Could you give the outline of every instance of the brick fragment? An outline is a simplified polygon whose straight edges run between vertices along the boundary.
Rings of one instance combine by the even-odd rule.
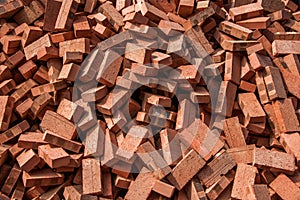
[[[274,181],[270,183],[270,186],[281,198],[289,200],[300,198],[300,190],[298,186],[289,179],[286,175],[282,174],[280,174]]]

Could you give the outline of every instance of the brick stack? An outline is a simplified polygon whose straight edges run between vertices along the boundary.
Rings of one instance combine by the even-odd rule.
[[[300,12],[297,4],[290,0],[213,0],[143,1],[117,0],[112,2],[105,0],[2,0],[0,6],[0,130],[0,199],[65,199],[69,200],[86,199],[96,200],[115,199],[175,199],[179,200],[192,199],[278,199],[295,200],[300,199],[300,137],[299,133],[300,103]],[[210,58],[213,63],[196,57]],[[185,36],[191,39],[187,48]],[[221,76],[220,82],[215,80]]]

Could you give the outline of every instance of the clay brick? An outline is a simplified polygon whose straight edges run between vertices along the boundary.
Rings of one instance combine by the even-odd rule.
[[[61,148],[56,147],[52,147],[49,145],[42,145],[38,147],[38,151],[39,157],[40,157],[52,168],[58,168],[60,167],[67,166],[70,161],[70,156]]]
[[[4,184],[1,189],[1,192],[9,196],[12,192],[14,187],[22,172],[22,171],[18,165],[16,163],[11,170]]]
[[[246,187],[245,186],[249,185],[249,186],[254,184],[255,180],[256,173],[258,172],[256,168],[256,167],[251,166],[244,164],[238,164],[237,166],[237,170],[236,172],[231,195],[232,198],[243,199],[247,193]]]
[[[115,180],[115,186],[119,188],[126,189],[128,189],[132,181],[133,180],[129,179],[119,176],[117,176]]]
[[[155,152],[155,148],[153,146],[150,142],[143,143],[145,144],[140,145],[137,151],[137,153],[141,160],[145,163],[148,168],[152,169],[154,174],[160,179],[161,179],[170,173],[171,169],[167,164],[161,155],[157,152]]]
[[[16,137],[25,131],[30,128],[29,123],[25,120],[20,123],[9,129],[3,133],[0,134],[0,144],[4,143]]]
[[[0,82],[1,82],[8,79],[12,78],[12,75],[10,69],[5,65],[0,65]]]
[[[25,187],[23,185],[22,180],[19,180],[17,183],[16,187],[13,192],[11,198],[14,199],[22,199],[24,195],[25,191]]]
[[[48,31],[54,31],[57,18],[59,14],[62,3],[62,1],[60,0],[48,0],[45,8],[44,23],[43,30]]]
[[[22,46],[25,47],[33,42],[39,38],[43,36],[43,34],[42,30],[38,27],[26,26],[23,33],[22,38]]]
[[[88,37],[90,35],[91,31],[90,28],[91,30],[87,17],[85,16],[77,16],[73,23],[74,34],[76,38],[84,37]]]
[[[75,103],[66,99],[62,99],[57,109],[57,114],[58,114],[64,117],[69,120],[72,120],[74,118],[78,118],[79,115],[80,117],[83,112],[83,108]]]
[[[45,47],[51,47],[52,45],[51,39],[50,38],[48,34],[46,34],[33,42],[29,45],[24,48],[24,51],[26,59],[29,60],[35,57],[40,49],[44,48]]]
[[[12,79],[8,79],[10,80],[6,80],[0,83],[0,94],[2,95],[6,95],[11,92],[11,91],[15,89],[16,85],[15,81]]]
[[[0,167],[5,163],[8,157],[8,147],[4,146],[5,145],[0,145]]]
[[[157,8],[149,3],[145,2],[141,2],[139,6],[140,6],[140,9],[143,16],[145,16],[151,20],[157,23],[158,22],[161,20],[167,20],[168,18],[166,14],[162,11]]]
[[[263,14],[263,7],[258,3],[250,3],[252,4],[243,5],[238,7],[232,8],[229,10],[229,14],[232,20],[235,21],[245,20],[246,19],[255,17],[260,16]]]
[[[21,44],[21,38],[20,36],[6,35],[2,37],[0,41],[2,45],[2,49],[4,53],[9,54],[9,55],[12,54],[16,53],[18,51]]]
[[[255,151],[254,156],[254,160],[253,164],[259,168],[263,168],[271,169],[276,172],[283,172],[289,174],[293,174],[295,170],[295,160],[294,162],[295,157],[292,155],[286,153],[274,151],[272,151],[264,149],[259,148],[261,149],[256,148]]]
[[[249,164],[253,163],[254,155],[254,153],[255,145],[246,145],[248,146],[244,146],[233,148],[231,148],[225,151],[232,157],[232,158],[236,163],[240,163]]]
[[[237,90],[237,86],[229,81],[222,81],[219,91],[218,99],[216,105],[215,112],[220,113],[221,113],[227,116],[231,116],[234,102],[236,90]]]
[[[286,175],[282,174],[280,174],[274,181],[270,183],[270,186],[281,198],[289,200],[300,198],[300,190],[298,186],[289,179]]]
[[[190,150],[188,154],[186,154],[180,162],[173,168],[171,174],[166,178],[177,188],[175,189],[181,190],[194,175],[205,165],[205,162],[198,153],[193,150]]]
[[[254,93],[256,90],[256,85],[245,81],[243,80],[241,80],[240,84],[239,89],[241,89],[248,92]]]
[[[220,194],[225,190],[229,190],[229,188],[227,189],[227,188],[233,181],[235,173],[232,171],[230,171],[230,172],[223,176],[222,176],[220,180],[210,187],[206,189],[205,193],[209,199],[217,199]]]
[[[25,58],[25,56],[23,52],[21,51],[17,51],[16,53],[6,59],[5,64],[10,70],[14,69],[18,64],[22,63]]]
[[[299,122],[295,113],[291,99],[286,99],[282,100],[278,100],[276,101],[272,104],[275,114],[279,127],[279,131],[283,133],[288,132],[294,132],[299,130]]]
[[[297,161],[297,165],[299,168],[300,164],[300,160],[299,147],[300,138],[299,133],[292,133],[290,134],[281,134],[280,137],[280,142],[283,146],[287,153],[294,155]]]
[[[249,29],[244,27],[228,21],[224,21],[220,23],[219,27],[220,31],[224,31],[223,32],[228,34],[234,37],[236,37],[243,40],[247,40],[251,38],[253,33],[254,32]]]
[[[236,166],[236,163],[224,150],[220,152],[214,157],[212,161],[211,161],[205,166],[200,171],[197,176],[199,177],[201,183],[207,187],[209,187],[213,185],[213,184],[217,182],[221,179],[222,175],[227,174],[232,168]]]
[[[74,186],[69,186],[65,187],[63,194],[63,195],[65,198],[66,199],[73,200],[80,199],[84,199],[97,200],[97,196],[88,195],[84,195],[83,192],[83,190],[82,185],[72,185]]]
[[[241,26],[252,30],[259,29],[266,29],[271,25],[271,21],[270,17],[255,17],[257,18],[253,18],[245,20],[243,20],[236,23]]]
[[[33,171],[27,172],[23,171],[22,179],[25,187],[32,187],[37,185],[42,186],[48,186],[59,185],[63,183],[64,181],[64,175],[60,174],[55,172],[50,169],[44,168],[46,169],[31,170]]]
[[[24,6],[24,9],[23,9],[15,15],[14,16],[14,20],[19,24],[25,23],[30,24],[31,24],[34,22],[44,14],[44,5],[39,1],[36,0],[28,2],[28,5]]]
[[[86,159],[83,159],[82,162],[82,170],[83,184],[82,182],[83,188],[83,194],[98,195],[102,193],[103,187],[101,180],[102,174],[101,175],[101,170],[100,161],[96,159],[90,158]]]
[[[154,186],[153,186],[152,190],[166,197],[171,198],[175,191],[175,187],[164,182],[157,180],[159,181],[156,181]]]
[[[135,182],[134,180],[130,186],[129,185],[128,191],[125,196],[125,199],[132,200],[137,199],[146,200],[149,196],[157,180],[158,180],[153,173],[148,171],[146,168],[142,168],[141,171],[135,180]]]
[[[181,16],[185,18],[191,15],[194,9],[194,1],[192,0],[180,0],[179,3],[177,13]]]
[[[129,160],[133,157],[135,152],[142,141],[148,134],[148,129],[145,128],[141,126],[133,126],[129,131],[124,140],[119,147],[119,148],[116,153],[116,155],[126,159]]]
[[[11,122],[12,113],[14,105],[14,99],[8,96],[0,96],[0,104],[1,106],[0,111],[1,109],[0,116],[0,131],[5,131],[9,128],[10,120]]]
[[[187,99],[184,99],[179,102],[178,112],[177,114],[176,125],[175,129],[178,130],[180,130],[186,128],[194,121],[196,114],[196,112],[195,105]]]
[[[230,81],[238,85],[239,85],[240,81],[240,76],[241,71],[240,64],[241,61],[239,55],[238,57],[236,53],[229,52],[226,52],[226,56],[224,77],[224,81]]]
[[[20,135],[19,139],[18,140],[18,147],[23,148],[29,149],[33,149],[37,150],[39,148],[37,147],[41,145],[48,144],[44,141],[43,140],[43,134],[39,132],[27,132],[24,134]]]
[[[16,159],[21,169],[27,172],[31,171],[33,169],[39,164],[40,160],[39,156],[31,149],[30,150],[26,150],[21,153]]]
[[[264,111],[261,106],[257,100],[255,95],[252,93],[244,93],[238,95],[238,101],[239,105],[242,110],[245,117],[245,124],[247,125],[248,123],[257,122],[265,122],[266,120],[266,115]]]
[[[72,1],[63,0],[57,17],[55,25],[55,30],[69,30],[72,26],[73,21],[75,12],[77,11],[78,4],[77,2],[72,0]]]
[[[50,34],[52,35],[50,36],[53,43],[55,43],[55,44],[69,40],[71,40],[75,39],[74,33],[73,31],[70,31],[66,32],[62,32],[54,34]]]
[[[15,161],[17,156],[21,154],[25,149],[24,148],[20,148],[19,149],[18,144],[16,144],[12,146],[9,148],[9,156]]]
[[[210,7],[190,17],[188,22],[190,23],[190,26],[194,26],[204,21],[210,17],[215,14],[215,10],[210,5]],[[186,24],[185,26],[187,26]]]
[[[9,19],[10,18],[23,7],[23,4],[21,0],[16,0],[18,1],[4,1],[0,8],[1,10],[0,14],[0,18],[5,18]]]
[[[49,130],[50,131],[68,139],[73,139],[75,138],[77,134],[75,125],[65,118],[58,114],[52,111],[48,110],[45,114],[41,122],[40,126],[43,131]]]
[[[97,23],[95,27],[93,29],[94,32],[99,38],[104,39],[108,38],[114,35],[114,32],[107,27],[101,24]]]
[[[54,92],[65,88],[67,87],[67,84],[63,81],[55,81],[57,82],[49,83],[35,87],[31,88],[31,94],[34,96],[38,96],[43,94],[46,93]]]
[[[34,62],[30,61],[27,62],[23,65],[18,68],[18,69],[22,75],[26,80],[30,79],[37,70],[37,67]]]
[[[44,141],[56,146],[61,147],[67,150],[77,153],[79,153],[80,149],[81,149],[82,145],[81,143],[70,140],[67,139],[48,130],[46,131],[45,132],[43,138]]]
[[[270,100],[273,100],[279,98],[285,98],[287,97],[286,94],[284,87],[284,86],[279,69],[275,68],[276,67],[267,66],[265,69],[265,74],[264,79],[267,91],[268,91],[268,95]]]
[[[235,118],[229,118],[225,120],[224,127],[224,131],[226,139],[227,142],[230,148],[245,146],[246,146],[245,138],[240,125],[237,117],[233,117]]]
[[[273,55],[276,56],[278,56],[282,54],[300,54],[298,49],[299,41],[289,40],[274,40],[272,44]]]
[[[59,56],[62,57],[63,57],[66,52],[80,52],[84,54],[89,53],[90,53],[90,40],[87,38],[80,38],[76,39],[59,42]]]
[[[107,17],[108,20],[114,29],[115,31],[119,31],[119,30],[123,25],[124,27],[123,17],[116,9],[114,6],[109,3],[104,3],[99,7],[98,11]]]
[[[23,98],[31,89],[33,87],[37,86],[37,83],[31,79],[30,79],[25,82],[19,87],[18,88],[15,92],[12,93],[11,97],[14,98],[15,103],[16,102]]]

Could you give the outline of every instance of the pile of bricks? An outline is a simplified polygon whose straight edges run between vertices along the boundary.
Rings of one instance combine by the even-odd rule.
[[[118,199],[138,200],[147,199],[246,199],[250,200],[269,199],[300,200],[300,125],[300,59],[300,12],[296,3],[291,0],[177,0],[135,0],[2,0],[0,7],[0,200],[17,199],[66,200],[89,199],[93,200]]]

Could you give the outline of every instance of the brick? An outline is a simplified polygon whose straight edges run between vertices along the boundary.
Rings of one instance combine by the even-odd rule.
[[[61,115],[62,116],[71,121],[74,118],[80,116],[83,112],[83,108],[75,103],[66,99],[62,99],[57,109],[57,114]]]
[[[264,111],[253,93],[244,93],[238,95],[238,101],[239,105],[241,108],[245,117],[245,124],[247,125],[248,123],[257,122],[265,122],[266,120],[266,115]]]
[[[14,105],[14,99],[8,96],[1,96],[0,99],[1,104],[0,102],[1,107],[0,110],[1,110],[0,115],[0,131],[5,131],[9,128],[10,120],[11,122],[12,113]]]
[[[74,139],[76,136],[77,135],[75,125],[65,118],[58,114],[54,112],[49,110],[48,112],[47,110],[41,122],[40,126],[44,131],[48,130],[53,132],[66,138],[67,139]]]
[[[216,105],[215,111],[218,113],[221,113],[227,116],[231,116],[234,102],[236,90],[237,90],[237,86],[229,81],[222,81],[219,91],[218,99]]]
[[[299,196],[300,192],[299,187],[289,179],[286,175],[282,174],[280,174],[274,181],[270,183],[270,186],[281,198],[289,200],[300,198]]]
[[[253,163],[254,157],[254,153],[255,145],[246,145],[248,146],[244,146],[233,148],[231,148],[225,151],[232,157],[232,158],[236,163],[240,163],[249,164]]]
[[[11,1],[4,1],[0,8],[1,8],[0,16],[1,18],[5,18],[9,19],[10,18],[23,7],[23,4],[21,0],[18,0],[13,2]]]
[[[4,184],[1,189],[1,192],[9,196],[12,192],[14,187],[22,172],[22,171],[16,163],[11,170]]]
[[[34,62],[30,61],[27,62],[23,65],[18,68],[18,69],[24,78],[27,80],[31,78],[32,78],[33,74],[37,71],[37,67]]]
[[[240,64],[241,60],[240,59],[237,55],[236,53],[228,52],[226,52],[226,56],[224,77],[224,81],[230,81],[238,85],[240,82],[240,72],[241,74]]]
[[[87,18],[86,16],[80,16],[76,17],[73,23],[74,34],[76,38],[85,37],[89,36],[91,32],[90,29],[91,29]]]
[[[198,153],[193,150],[190,150],[188,154],[186,154],[180,162],[173,168],[171,174],[166,178],[177,188],[175,189],[181,190],[187,183],[205,164],[205,162]]]
[[[37,83],[31,79],[28,80],[21,85],[17,90],[12,93],[11,97],[14,98],[15,103],[16,102],[23,98],[29,91],[30,93],[31,88],[35,87],[36,85],[37,87]]]
[[[119,176],[117,176],[115,180],[115,186],[119,188],[126,189],[128,189],[132,181],[132,180]]]
[[[175,187],[164,182],[157,180],[159,181],[156,181],[154,186],[153,186],[152,190],[166,197],[171,198],[174,193],[175,189]]]
[[[38,151],[39,157],[40,157],[52,168],[58,168],[60,167],[67,166],[70,161],[70,156],[61,148],[56,147],[52,147],[49,145],[42,145],[38,147]]]
[[[55,172],[50,169],[44,168],[46,169],[43,169],[33,170],[27,173],[28,172],[23,172],[22,179],[25,187],[33,187],[37,185],[37,184],[40,186],[49,186],[58,185],[62,184],[64,180],[64,176],[61,174]]]
[[[265,74],[264,79],[267,91],[268,91],[268,95],[270,100],[273,100],[279,98],[286,98],[287,96],[285,91],[283,82],[281,77],[280,70],[274,67],[268,66],[265,69]]]
[[[258,29],[258,30],[262,29],[266,29],[271,25],[271,21],[270,17],[255,17],[257,18],[245,19],[247,20],[238,21],[237,24],[241,26],[249,29],[252,30]]]
[[[142,168],[141,172],[128,188],[128,191],[125,196],[125,199],[132,200],[137,199],[146,200],[150,194],[157,180],[158,180],[153,173],[148,171],[146,168]]]
[[[83,193],[83,189],[81,185],[76,185],[72,186],[69,186],[65,187],[63,194],[63,195],[65,198],[66,199],[74,200],[79,199],[83,199],[87,198],[85,199],[97,200],[97,197],[96,196],[88,195],[84,195]]]
[[[137,148],[141,143],[144,138],[148,135],[148,129],[145,128],[141,126],[133,126],[129,131],[124,140],[119,147],[119,148],[116,153],[116,155],[122,158],[129,160],[134,156],[134,154],[137,149]]]
[[[29,123],[25,120],[23,121],[9,129],[3,133],[0,134],[0,144],[4,143],[16,137],[25,131],[30,128]]]
[[[77,11],[78,4],[77,2],[72,0],[72,1],[63,0],[57,17],[55,25],[55,30],[69,30],[72,26],[73,21],[75,12]]]
[[[2,95],[6,95],[10,93],[11,91],[15,89],[16,85],[15,81],[12,79],[8,79],[10,80],[6,80],[0,83],[0,94]]]
[[[156,151],[152,144],[149,142],[143,143],[145,144],[140,145],[137,151],[137,153],[140,158],[145,164],[148,167],[152,169],[154,174],[160,179],[161,179],[170,173],[171,169],[167,164],[161,155],[157,152],[154,151]]]
[[[43,134],[39,132],[27,132],[24,134],[20,135],[19,139],[18,140],[18,147],[23,148],[29,149],[33,149],[37,150],[39,148],[37,147],[41,145],[48,144],[44,141],[43,140]]]
[[[23,7],[25,8],[23,9],[15,15],[14,16],[14,20],[19,24],[25,23],[30,24],[31,24],[34,22],[44,14],[44,5],[39,1],[34,0],[34,1],[29,2],[29,4]]]
[[[59,42],[59,56],[62,57],[63,57],[66,52],[80,52],[84,54],[89,53],[90,53],[90,40],[87,38],[80,38],[76,39]]]
[[[249,29],[234,23],[228,21],[224,21],[222,22],[221,22],[219,27],[220,31],[224,31],[223,32],[228,34],[234,37],[236,37],[243,40],[247,40],[251,38],[253,33],[253,31]]]
[[[41,29],[38,27],[26,26],[26,28],[24,30],[22,37],[22,46],[24,47],[35,41],[37,39],[43,36],[43,34],[42,29]]]
[[[256,167],[251,166],[244,164],[238,164],[237,166],[237,170],[235,175],[235,179],[233,183],[233,186],[231,196],[233,198],[243,199],[246,194],[246,188],[245,186],[254,184],[255,178],[257,171]]]
[[[297,165],[299,168],[300,163],[299,146],[300,138],[299,133],[291,133],[289,134],[281,134],[280,137],[280,142],[283,146],[286,152],[290,154],[294,155],[297,161]]]
[[[229,14],[232,20],[235,21],[245,20],[246,19],[255,17],[259,16],[263,14],[263,7],[258,3],[250,3],[252,4],[243,5],[238,7],[232,8],[229,10]]]
[[[12,195],[12,197],[10,198],[15,199],[22,199],[24,195],[25,191],[25,187],[24,187],[22,182],[20,179],[17,183],[16,187],[13,192]]]
[[[24,52],[25,54],[26,60],[29,60],[37,56],[38,51],[44,47],[51,47],[53,45],[50,38],[49,34],[45,34],[45,35],[36,40],[29,45],[24,48]]]
[[[298,44],[299,42],[298,41],[290,40],[274,40],[272,44],[273,55],[276,56],[278,56],[282,54],[300,54],[297,48],[299,44]]]
[[[186,18],[187,17],[191,15],[194,9],[194,1],[192,0],[180,0],[179,3],[177,13],[181,16]]]
[[[64,148],[64,149],[77,153],[79,153],[80,149],[81,149],[82,145],[81,143],[70,140],[67,139],[52,132],[48,130],[44,132],[43,140],[53,145]]]
[[[143,16],[145,16],[151,20],[155,22],[159,22],[161,20],[167,20],[168,18],[166,14],[165,13],[154,6],[146,2],[141,2],[139,6],[140,6],[141,12]]]
[[[21,153],[16,159],[18,162],[21,169],[27,172],[31,171],[33,169],[39,164],[40,160],[39,156],[31,149],[30,150],[26,150]]]
[[[224,131],[226,138],[226,140],[230,148],[245,146],[246,146],[245,138],[240,125],[237,117],[233,117],[235,118],[229,118],[225,120],[224,127]]]
[[[45,8],[44,23],[43,30],[48,31],[54,31],[57,18],[59,14],[61,6],[62,6],[62,1],[60,0],[48,0]]]
[[[272,151],[264,149],[260,149],[256,148],[255,151],[254,156],[254,160],[253,164],[259,168],[264,168],[271,169],[276,172],[283,172],[289,174],[293,174],[295,170],[295,167],[294,156],[286,153],[274,151]]]
[[[96,159],[90,158],[86,159],[83,159],[82,161],[82,165],[83,189],[83,194],[85,194],[98,195],[102,193],[103,187],[102,183],[101,182],[101,176],[102,178],[101,170],[100,161]]]
[[[225,151],[221,151],[205,166],[201,169],[197,176],[199,177],[201,183],[207,187],[209,187],[220,180],[222,176],[223,175],[228,173],[232,168],[236,166],[236,164],[234,160]]]
[[[8,157],[8,147],[7,147],[3,145],[1,145],[0,148],[0,167],[5,163]]]
[[[123,17],[116,9],[115,7],[108,3],[104,3],[104,4],[100,6],[98,10],[104,15],[105,15],[114,29],[115,31],[119,31],[119,30],[123,25],[124,27]]]
[[[66,88],[67,86],[66,82],[62,81],[55,81],[57,82],[49,83],[35,87],[31,88],[31,94],[34,96],[38,96],[43,94],[46,93],[54,92],[62,89]]]
[[[207,197],[210,199],[217,199],[224,190],[230,190],[226,188],[233,182],[233,181],[235,173],[232,171],[230,171],[230,172],[223,176],[222,176],[220,180],[213,185],[211,187],[207,188],[205,192]]]
[[[291,99],[285,99],[283,100],[279,100],[275,101],[272,105],[274,109],[275,114],[279,127],[279,131],[283,133],[286,132],[294,132],[299,130],[299,122],[295,113],[295,111],[293,107]]]

